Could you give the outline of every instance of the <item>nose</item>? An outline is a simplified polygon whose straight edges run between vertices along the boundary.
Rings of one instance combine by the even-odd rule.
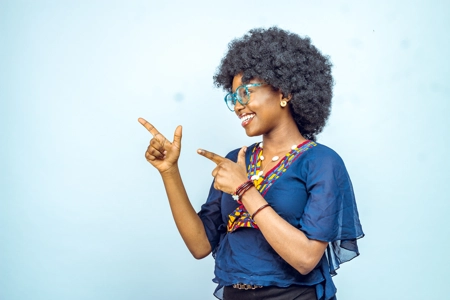
[[[244,104],[243,106],[239,101],[236,101],[234,108],[234,111],[237,113],[241,111],[241,110],[245,108]]]

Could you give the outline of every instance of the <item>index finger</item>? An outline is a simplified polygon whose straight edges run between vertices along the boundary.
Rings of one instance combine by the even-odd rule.
[[[142,118],[138,118],[138,122],[142,124],[153,136],[154,137],[160,133],[153,125],[144,119]]]
[[[202,149],[199,149],[197,150],[198,154],[199,154],[209,159],[214,162],[214,163],[219,164],[225,160],[227,159],[225,158],[220,156],[212,152],[207,151]]]

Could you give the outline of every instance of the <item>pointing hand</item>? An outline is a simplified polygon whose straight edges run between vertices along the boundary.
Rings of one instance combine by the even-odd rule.
[[[242,147],[239,151],[237,161],[236,163],[226,158],[220,156],[212,152],[206,150],[200,149],[197,152],[201,155],[209,159],[214,162],[216,166],[212,172],[212,176],[215,178],[214,183],[214,188],[230,194],[233,194],[238,186],[248,180],[247,176],[245,160],[245,155],[246,147]]]
[[[181,149],[182,127],[178,126],[175,131],[173,141],[171,142],[164,137],[153,125],[142,118],[139,118],[138,121],[149,131],[152,136],[150,143],[145,153],[145,156],[148,162],[152,164],[161,174],[169,170],[176,165],[179,157]]]

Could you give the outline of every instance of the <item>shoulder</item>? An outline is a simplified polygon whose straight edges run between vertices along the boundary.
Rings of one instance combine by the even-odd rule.
[[[316,146],[312,148],[310,152],[311,156],[311,158],[316,159],[318,159],[329,163],[332,162],[337,162],[342,163],[343,161],[341,157],[340,157],[338,153],[329,147],[319,143],[316,143]]]
[[[315,146],[305,153],[304,158],[303,156],[305,166],[311,171],[315,169],[341,171],[346,169],[345,165],[343,160],[338,153],[329,147],[319,143],[316,143]]]
[[[308,188],[312,188],[316,186],[325,186],[329,189],[342,190],[351,190],[351,182],[349,174],[345,165],[342,159],[336,151],[322,144],[318,144],[306,153],[301,169],[299,170],[306,180]],[[318,184],[322,182],[322,185]]]

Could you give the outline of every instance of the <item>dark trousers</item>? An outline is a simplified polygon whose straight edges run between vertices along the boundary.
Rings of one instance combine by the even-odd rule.
[[[272,299],[281,300],[317,300],[315,289],[315,286],[300,286],[295,285],[284,288],[272,286],[254,289],[244,290],[236,289],[230,286],[224,287],[223,300],[261,300],[265,299],[268,300]]]

